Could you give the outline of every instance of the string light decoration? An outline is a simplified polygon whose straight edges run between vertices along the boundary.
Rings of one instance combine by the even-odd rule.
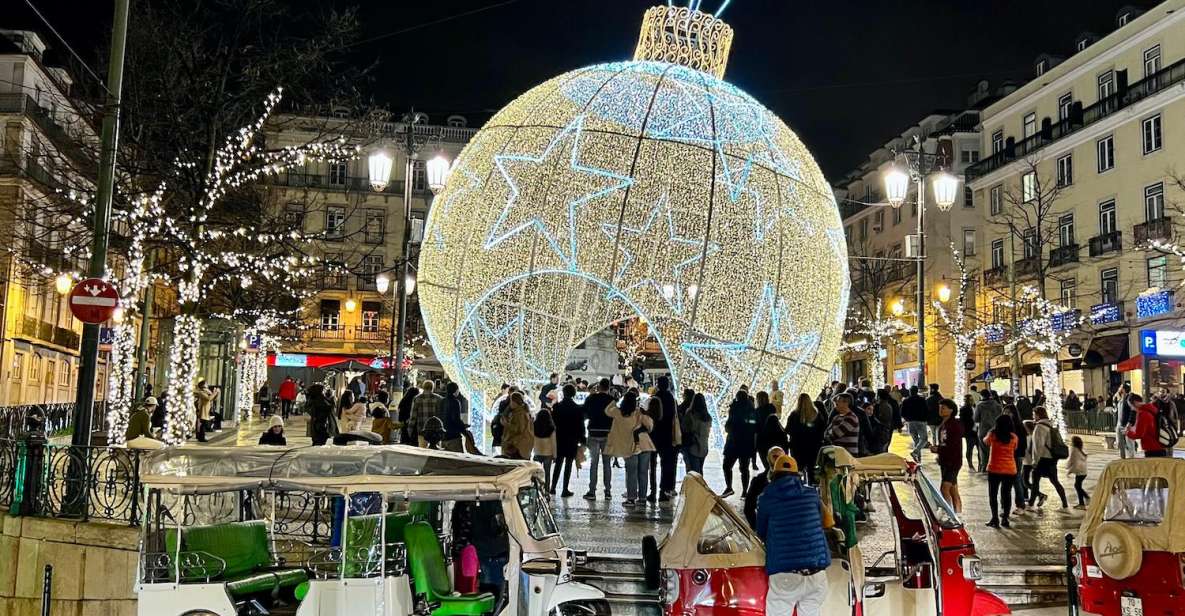
[[[534,388],[564,366],[570,350],[608,325],[636,315],[646,322],[667,359],[676,385],[705,393],[712,413],[724,407],[743,384],[760,389],[777,380],[784,391],[817,391],[827,380],[843,330],[848,298],[847,252],[840,216],[830,187],[808,150],[786,125],[746,93],[720,79],[727,49],[722,47],[715,75],[688,67],[695,53],[591,66],[566,73],[528,91],[496,114],[468,143],[446,185],[429,214],[417,272],[421,306],[430,340],[445,370],[470,399],[475,433],[484,430],[483,415],[504,381]],[[694,10],[685,14],[697,25],[716,18]],[[686,38],[674,37],[663,44],[688,46]],[[664,16],[680,9],[657,7]]]
[[[1012,353],[1018,346],[1039,354],[1043,389],[1045,395],[1045,408],[1053,425],[1064,433],[1066,428],[1063,410],[1060,397],[1061,389],[1060,369],[1057,355],[1075,329],[1079,326],[1081,319],[1080,313],[1043,298],[1035,287],[1025,286],[1019,292],[1015,301],[1005,298],[999,302],[1013,308],[1021,314],[1030,314],[1028,318],[1018,321],[1014,336],[1005,346],[1005,353]]]
[[[882,300],[878,298],[874,317],[856,317],[849,319],[850,328],[845,334],[850,338],[859,338],[860,340],[844,345],[844,350],[851,350],[857,352],[866,352],[872,366],[871,373],[872,387],[876,390],[883,389],[886,385],[885,365],[881,354],[896,344],[896,340],[901,336],[916,331],[914,327],[898,318],[884,316]]]
[[[168,370],[168,403],[163,439],[167,445],[179,445],[189,438],[195,431],[197,418],[195,399],[195,389],[198,372],[198,356],[202,328],[200,319],[194,315],[182,314],[174,318],[173,339]]]
[[[939,325],[949,337],[954,346],[954,401],[961,403],[967,391],[967,372],[965,364],[981,334],[980,329],[972,315],[968,314],[967,291],[969,276],[963,255],[951,243],[950,247],[952,258],[959,275],[957,292],[954,297],[955,303],[953,312],[947,310],[946,306],[943,302],[935,300],[932,304],[938,317]]]
[[[719,78],[723,77],[733,37],[733,29],[713,14],[701,12],[690,7],[668,6],[654,6],[644,13],[642,28],[634,56],[634,61],[655,61],[682,65],[699,70]]]

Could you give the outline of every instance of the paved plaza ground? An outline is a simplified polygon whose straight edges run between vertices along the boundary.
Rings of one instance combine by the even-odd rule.
[[[989,516],[986,476],[964,467],[959,477],[961,492],[964,504],[962,518],[972,533],[979,552],[988,566],[1025,566],[1061,564],[1065,533],[1076,533],[1084,512],[1074,509],[1073,480],[1062,472],[1060,478],[1070,500],[1071,509],[1062,510],[1051,488],[1044,481],[1042,490],[1051,496],[1042,513],[1031,513],[1013,518],[1012,529],[995,530],[985,526]],[[588,487],[588,466],[573,475],[571,490],[577,495],[569,498],[555,498],[554,509],[566,538],[571,545],[597,553],[640,555],[642,537],[648,534],[663,535],[672,523],[676,502],[628,509],[621,505],[625,490],[623,469],[613,469],[613,500],[605,501],[598,492],[598,500],[590,502],[580,497]],[[1090,467],[1085,489],[1090,492],[1103,467],[1118,456],[1116,451],[1104,449],[1101,438],[1085,437]],[[265,424],[257,419],[214,436],[210,443],[221,445],[248,445],[256,443]],[[723,491],[724,482],[719,452],[709,454],[705,468],[706,479],[713,488]],[[288,445],[310,444],[304,435],[306,425],[304,417],[294,417],[287,422]],[[905,456],[908,452],[909,438],[899,434],[893,440],[892,451]],[[933,477],[937,470],[932,458],[928,453],[922,471]],[[738,477],[736,487],[738,494],[728,500],[739,510],[742,506]]]

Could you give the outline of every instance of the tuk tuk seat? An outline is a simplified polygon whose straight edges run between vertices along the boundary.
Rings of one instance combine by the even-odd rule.
[[[300,568],[275,569],[270,551],[266,524],[262,521],[248,521],[183,528],[181,535],[181,551],[202,552],[212,555],[226,564],[217,579],[226,582],[227,592],[234,598],[265,592],[272,592],[297,586],[308,579],[307,571]],[[177,539],[175,529],[167,529],[165,538],[166,548],[170,554],[177,552]]]
[[[440,603],[439,607],[433,610],[432,616],[477,616],[491,612],[494,607],[494,596],[490,593],[462,594],[454,593],[452,587],[439,540],[431,525],[421,520],[408,524],[404,530],[404,538],[416,594],[424,594],[429,603]]]
[[[346,546],[349,553],[343,559],[344,577],[364,577],[367,573],[377,574],[377,570],[367,572],[367,563],[361,555],[367,550],[380,547],[377,541],[379,533],[380,515],[385,518],[385,530],[383,542],[386,546],[403,542],[405,528],[411,523],[424,520],[424,515],[413,511],[405,512],[356,516],[349,518],[347,525],[347,539]],[[377,558],[379,552],[375,551],[372,555]]]

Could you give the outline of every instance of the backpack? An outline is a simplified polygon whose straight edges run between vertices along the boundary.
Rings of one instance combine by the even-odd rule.
[[[541,409],[534,419],[533,426],[534,437],[545,439],[551,437],[555,431],[555,425],[552,419],[550,411],[545,409]]]
[[[1179,439],[1179,431],[1175,420],[1167,411],[1163,411],[1157,414],[1157,437],[1159,444],[1167,449],[1172,448],[1176,445]]]
[[[1063,460],[1069,458],[1069,450],[1059,430],[1050,427],[1050,436],[1049,451],[1054,460]]]

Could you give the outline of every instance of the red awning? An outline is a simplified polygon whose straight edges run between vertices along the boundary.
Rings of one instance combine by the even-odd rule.
[[[1143,369],[1144,365],[1144,359],[1142,354],[1138,354],[1123,361],[1118,363],[1113,367],[1113,371],[1118,372],[1126,372]]]

